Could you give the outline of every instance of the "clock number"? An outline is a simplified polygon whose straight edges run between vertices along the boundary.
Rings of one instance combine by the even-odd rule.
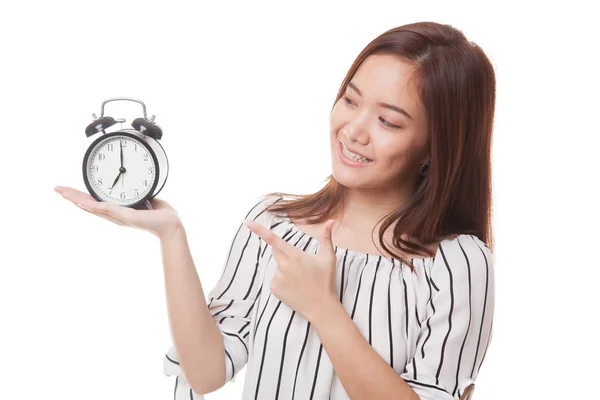
[[[114,150],[113,143],[109,143],[108,145],[107,143],[108,151],[112,151]]]
[[[99,153],[98,155],[98,159],[101,161],[106,159],[106,155],[103,153]]]
[[[152,167],[148,167],[148,174],[152,174],[153,172],[153,168]]]
[[[137,153],[137,143],[134,143],[134,149]]]
[[[148,185],[148,181],[146,180],[144,180],[144,186],[147,187]]]
[[[102,178],[98,178],[98,181],[97,182],[99,186],[103,184],[103,182]]]
[[[121,199],[125,199],[125,192],[121,192],[120,197]]]
[[[135,193],[134,194],[136,197],[140,195],[139,194],[138,189],[135,189]]]
[[[143,156],[143,161],[148,161],[149,154],[147,153],[146,152]]]
[[[92,169],[94,172],[98,172],[98,165],[94,165],[93,164]]]
[[[127,145],[127,140],[121,140],[121,143],[122,147],[126,147]]]

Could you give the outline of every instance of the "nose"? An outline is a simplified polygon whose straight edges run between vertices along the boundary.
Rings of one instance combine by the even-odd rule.
[[[342,130],[342,133],[349,142],[357,142],[363,145],[368,144],[369,140],[369,136],[365,127],[356,124],[350,123],[345,126]]]
[[[349,117],[344,127],[342,132],[347,140],[350,142],[356,142],[364,145],[368,144],[369,140],[369,112],[365,110],[361,112],[357,110],[358,112],[353,113],[347,117]]]

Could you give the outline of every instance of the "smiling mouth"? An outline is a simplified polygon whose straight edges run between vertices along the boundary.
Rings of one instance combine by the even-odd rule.
[[[344,155],[351,160],[355,160],[354,159],[353,155],[359,156],[358,161],[361,161],[372,162],[373,160],[359,154],[355,153],[351,151],[346,148],[345,143],[340,140],[339,139],[340,146]]]

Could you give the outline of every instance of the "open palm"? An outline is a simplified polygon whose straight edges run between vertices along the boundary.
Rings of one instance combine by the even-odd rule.
[[[149,200],[153,210],[139,210],[110,203],[98,201],[89,194],[70,187],[58,186],[54,190],[65,198],[86,211],[111,221],[119,225],[132,227],[148,231],[159,237],[161,237],[174,231],[180,226],[180,220],[176,210],[165,201],[157,198]]]

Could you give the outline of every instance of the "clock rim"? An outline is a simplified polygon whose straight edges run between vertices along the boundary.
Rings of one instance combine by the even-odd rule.
[[[153,193],[156,189],[160,172],[160,167],[157,156],[154,151],[149,145],[145,144],[141,138],[135,134],[124,130],[112,132],[103,135],[95,139],[89,146],[84,156],[82,166],[83,177],[84,183],[88,191],[93,198],[100,202],[108,202],[101,198],[95,191],[89,182],[86,166],[90,155],[93,148],[95,148],[99,142],[103,141],[115,136],[127,136],[138,141],[142,145],[144,146],[152,157],[156,168],[155,178],[153,181],[150,191],[142,198],[136,202],[127,205],[110,202],[112,204],[124,207],[135,208],[141,204],[145,203],[149,199],[153,198]]]
[[[163,184],[157,192],[152,195],[149,199],[149,200],[157,196],[164,188],[168,179],[169,173],[170,172],[169,163],[168,157],[164,148],[160,142],[160,141],[156,139],[146,135],[147,140],[153,140],[160,148],[165,158],[166,166],[166,176],[165,176]],[[155,153],[153,149],[153,153],[155,156]],[[158,187],[158,182],[157,185]]]

